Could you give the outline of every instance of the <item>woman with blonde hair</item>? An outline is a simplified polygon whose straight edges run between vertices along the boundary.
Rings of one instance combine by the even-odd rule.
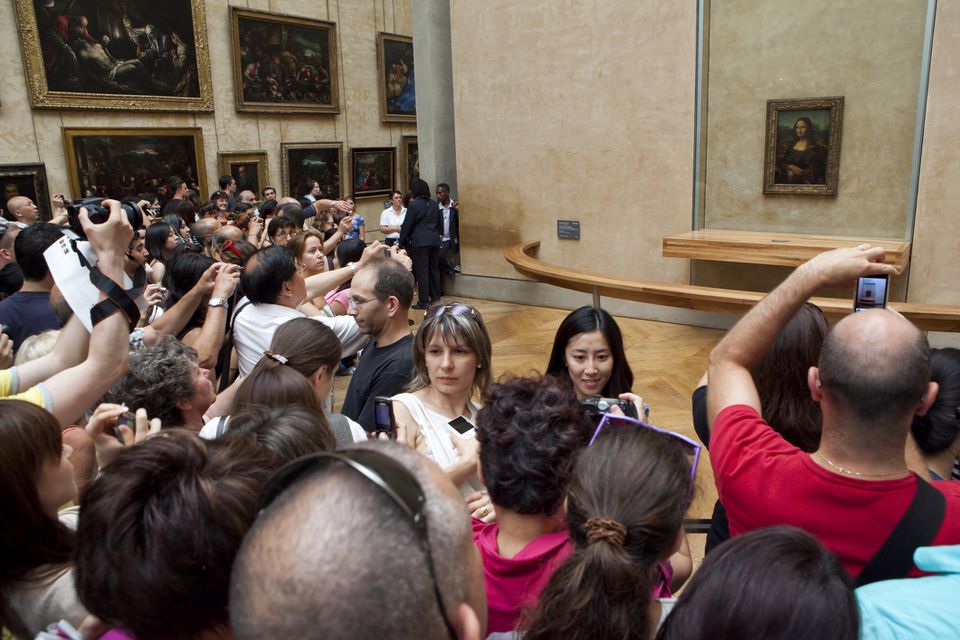
[[[393,409],[397,423],[406,427],[406,441],[437,463],[466,496],[482,489],[477,473],[478,446],[474,426],[479,405],[476,401],[491,382],[491,342],[480,313],[470,305],[454,303],[430,307],[415,337],[413,349],[414,373],[407,392],[393,396]],[[480,516],[490,515],[488,506],[484,506],[488,511]]]

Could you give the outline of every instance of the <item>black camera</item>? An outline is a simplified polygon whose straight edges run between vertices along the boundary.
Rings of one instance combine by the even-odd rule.
[[[81,238],[86,239],[78,216],[81,208],[86,208],[90,222],[94,224],[104,224],[109,218],[110,210],[102,205],[104,198],[84,198],[72,202],[66,205],[68,216],[68,224],[71,230]],[[143,227],[142,213],[136,203],[124,201],[120,206],[135,232]]]
[[[622,400],[615,398],[605,398],[598,395],[589,396],[580,401],[585,410],[587,415],[598,420],[614,406],[618,406],[625,416],[635,419],[639,419],[637,409],[633,402]]]

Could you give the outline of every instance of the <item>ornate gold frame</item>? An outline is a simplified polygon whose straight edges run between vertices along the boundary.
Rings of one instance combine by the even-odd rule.
[[[416,123],[416,115],[396,114],[388,113],[386,89],[387,79],[387,71],[385,66],[384,43],[387,40],[398,42],[410,43],[412,47],[413,39],[409,36],[380,32],[379,31],[377,41],[377,60],[379,95],[379,105],[382,122],[409,122]]]
[[[396,176],[396,149],[393,147],[370,147],[366,148],[350,148],[350,191],[357,198],[362,198],[389,195],[393,187]],[[369,189],[362,191],[357,190],[355,185],[357,170],[357,153],[385,155],[388,157],[390,167],[389,174],[389,185],[379,189]]]
[[[345,180],[343,143],[337,142],[324,142],[322,143],[281,143],[281,195],[287,196],[298,197],[303,194],[290,193],[290,180],[289,151],[295,149],[336,149],[337,151],[339,165],[338,170],[340,186],[340,194],[322,193],[322,197],[334,199],[340,198],[351,192],[345,189]]]
[[[257,178],[259,185],[256,195],[259,200],[260,192],[264,187],[269,185],[269,172],[267,151],[238,151],[236,152],[222,152],[218,153],[218,170],[220,175],[232,175],[231,164],[245,164],[256,163],[257,167]]]
[[[200,96],[190,98],[171,96],[147,96],[83,92],[55,91],[49,90],[40,43],[37,19],[33,0],[14,0],[18,28],[23,53],[29,97],[33,108],[50,109],[87,109],[129,111],[163,111],[212,112],[214,107],[208,43],[203,0],[189,0],[192,12],[194,45]]]
[[[230,6],[231,41],[236,109],[242,112],[326,113],[331,114],[340,114],[339,98],[338,53],[338,44],[336,23],[332,22],[298,17],[290,15],[246,9],[236,6]],[[243,96],[243,72],[240,61],[239,32],[239,18],[278,23],[282,25],[295,25],[315,28],[329,33],[329,57],[328,64],[330,79],[331,104],[321,104],[254,102],[245,102]]]
[[[772,194],[836,195],[838,187],[839,167],[844,100],[843,96],[832,97],[785,100],[767,100],[763,193]],[[788,184],[776,182],[778,123],[780,113],[787,111],[808,111],[829,109],[829,127],[825,176],[825,184]]]
[[[408,170],[409,164],[410,145],[414,144],[418,145],[418,141],[417,136],[402,136],[400,144],[400,167],[401,183],[398,188],[402,192],[406,192],[409,188],[411,177]]]
[[[75,146],[75,139],[82,137],[89,136],[132,137],[137,138],[147,136],[165,136],[176,137],[189,136],[193,138],[194,149],[197,172],[197,182],[202,191],[209,188],[207,181],[202,132],[202,128],[72,128],[64,127],[62,130],[71,190],[74,197],[81,197],[81,190]],[[164,180],[170,176],[156,176]],[[203,197],[205,190],[199,195]]]

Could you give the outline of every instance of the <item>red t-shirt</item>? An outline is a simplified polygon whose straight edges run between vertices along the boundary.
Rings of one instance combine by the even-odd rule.
[[[856,577],[889,536],[916,494],[916,476],[890,480],[866,480],[834,473],[815,463],[808,454],[788,443],[761,418],[754,409],[741,404],[724,408],[718,415],[712,429],[710,455],[719,496],[726,508],[732,536],[759,528],[783,524],[796,526],[813,534],[836,556],[852,577]],[[960,482],[932,482],[945,496],[947,503],[944,521],[931,546],[960,544]],[[915,566],[910,575],[922,575]]]
[[[514,629],[524,607],[534,607],[555,570],[572,554],[573,548],[567,530],[542,535],[531,542],[512,559],[500,556],[497,540],[498,526],[495,522],[487,524],[477,519],[472,519],[474,540],[482,555],[487,596],[488,616],[487,633],[508,632]]]

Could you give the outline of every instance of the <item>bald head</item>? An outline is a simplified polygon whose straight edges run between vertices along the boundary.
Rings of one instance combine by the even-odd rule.
[[[192,225],[192,230],[194,234],[202,243],[204,247],[209,247],[211,238],[215,232],[221,228],[221,223],[215,218],[205,218],[200,219]]]
[[[342,462],[327,462],[322,469],[296,483],[263,512],[248,535],[234,565],[231,587],[231,624],[236,638],[288,637],[309,638],[447,638],[447,633],[433,591],[433,582],[413,524],[384,490]],[[423,488],[431,554],[447,617],[457,621],[464,602],[483,617],[486,609],[479,555],[473,544],[469,517],[458,493],[440,469],[408,447],[394,443],[379,442],[350,448],[376,449],[399,461],[417,480]]]
[[[873,309],[853,314],[840,321],[825,339],[819,360],[819,376],[824,395],[840,409],[848,412],[860,421],[902,423],[904,433],[910,422],[910,418],[922,400],[930,379],[929,347],[923,334],[900,314],[887,309]]]
[[[8,200],[6,204],[7,209],[16,221],[22,222],[26,224],[32,224],[39,219],[39,210],[36,204],[28,197],[18,195]]]
[[[257,201],[256,196],[252,191],[248,190],[240,191],[238,198],[240,202],[247,203],[253,205],[255,205]]]

